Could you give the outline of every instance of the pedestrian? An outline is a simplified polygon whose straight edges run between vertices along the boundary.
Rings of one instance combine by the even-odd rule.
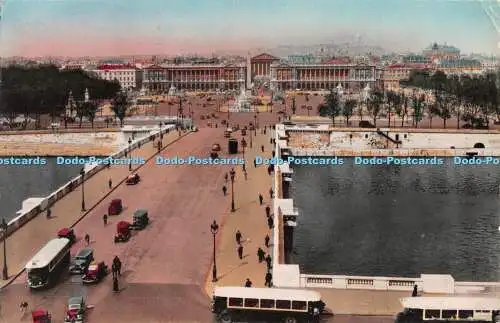
[[[227,188],[225,185],[222,187],[223,195],[226,196],[227,192]]]
[[[268,271],[270,271],[272,267],[272,259],[268,253],[264,260],[266,261]]]
[[[275,151],[273,149],[272,154],[273,159],[275,156]]]
[[[266,219],[268,219],[268,225],[269,229],[273,229],[274,225],[274,222],[273,217],[270,216]]]
[[[21,302],[20,307],[20,311],[22,312],[26,312],[28,308],[28,303],[26,301],[22,301],[24,302]]]
[[[243,247],[240,243],[237,250],[238,252],[239,259],[243,259]]]
[[[84,238],[87,245],[91,244],[90,243],[90,237],[88,233],[87,232]]]
[[[226,173],[225,176],[225,182],[228,182],[228,173]]]
[[[267,169],[268,173],[268,175],[271,175],[272,173],[272,169],[270,164]]]
[[[412,297],[417,297],[418,295],[418,285],[414,285],[412,295]]]
[[[272,287],[272,274],[269,272],[267,272],[265,276],[265,286],[270,287],[268,288]]]
[[[261,145],[261,152],[264,152],[264,145]]]
[[[254,162],[254,168],[258,167],[257,166],[257,160],[255,157]]]
[[[106,214],[103,215],[103,221],[105,227],[107,225],[108,215]]]
[[[265,240],[265,244],[266,248],[270,248],[269,247],[270,238],[269,235],[266,235]]]
[[[259,261],[259,263],[262,263],[265,259],[265,253],[263,249],[259,247],[257,253]]]
[[[259,193],[259,201],[260,205],[263,205],[263,198],[262,194]]]
[[[241,244],[241,240],[242,236],[241,232],[238,229],[235,235],[236,240],[237,244]]]
[[[270,217],[270,207],[268,206],[266,206],[265,210],[267,218],[268,217]]]
[[[242,169],[245,173],[246,171],[246,165],[244,162],[242,165]]]
[[[246,170],[244,170],[244,177],[246,181],[247,179],[248,174]]]
[[[270,144],[272,144],[272,138],[270,138]]]
[[[245,287],[252,287],[252,283],[250,279],[248,278],[247,278],[245,283]]]
[[[108,185],[109,189],[112,189],[112,179],[110,178],[108,182]]]
[[[49,208],[47,208],[47,214],[46,215],[47,219],[50,219],[51,217],[51,209]]]
[[[269,189],[270,198],[273,199],[274,197],[274,192],[272,188]]]

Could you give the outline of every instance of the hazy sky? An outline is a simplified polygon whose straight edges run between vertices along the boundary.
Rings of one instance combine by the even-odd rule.
[[[377,44],[385,48],[397,50],[420,50],[435,41],[457,46],[464,52],[476,52],[497,53],[500,37],[478,1],[370,0],[137,0],[4,0],[1,36],[1,48],[4,55],[28,55],[32,56],[55,55],[81,56],[86,55],[153,54],[209,53],[220,50],[245,50],[257,47],[269,47],[275,44],[299,45],[320,43],[358,38],[371,45]],[[500,5],[497,11],[500,15]]]

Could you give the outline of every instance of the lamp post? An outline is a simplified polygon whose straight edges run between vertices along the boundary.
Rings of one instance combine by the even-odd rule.
[[[132,158],[131,154],[132,150],[131,146],[132,140],[130,137],[128,141],[129,147],[129,171],[132,171]]]
[[[232,191],[231,200],[231,212],[235,212],[234,192],[234,187],[235,173],[234,169],[231,169],[230,173],[231,183],[231,193]]]
[[[247,144],[245,139],[244,137],[241,141],[243,155],[243,159],[245,159],[245,149]]]
[[[252,135],[252,131],[251,130],[249,131],[250,137],[250,147],[251,149],[253,144]],[[255,126],[254,124],[254,128],[255,130]]]
[[[212,273],[213,275],[212,282],[217,282],[217,274],[216,255],[216,233],[217,235],[219,229],[219,225],[217,223],[215,219],[211,225],[211,230],[213,237],[213,269]]]
[[[82,196],[81,207],[81,211],[86,211],[85,202],[84,181],[85,183],[85,170],[83,167],[80,172],[82,184]]]
[[[7,232],[8,226],[5,220],[5,218],[2,218],[1,227],[3,238],[3,261],[4,259],[3,268],[3,272],[2,270],[3,276],[3,280],[7,280],[8,278],[7,256],[6,252],[6,248]]]
[[[257,135],[256,131],[257,127],[257,112],[254,116],[254,133],[255,137]]]

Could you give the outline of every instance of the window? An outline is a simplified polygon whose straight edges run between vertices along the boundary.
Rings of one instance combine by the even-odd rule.
[[[241,298],[229,298],[229,305],[227,306],[234,307],[242,307],[243,305],[243,299]]]
[[[467,310],[460,310],[458,316],[461,319],[465,319],[474,317],[473,316],[473,311]]]
[[[440,310],[426,310],[425,313],[425,318],[428,319],[436,318],[440,318]]]
[[[260,304],[262,305],[259,307],[264,308],[274,308],[275,306],[275,301],[270,299],[261,299]]]
[[[449,319],[456,318],[457,316],[457,310],[443,310],[442,313],[442,318],[445,319]]]
[[[245,307],[258,307],[259,303],[259,300],[257,299],[245,299],[244,301]]]
[[[303,301],[293,301],[292,304],[292,309],[297,310],[307,310],[307,303]]]
[[[276,308],[279,309],[290,309],[291,307],[291,301],[287,300],[276,300]]]

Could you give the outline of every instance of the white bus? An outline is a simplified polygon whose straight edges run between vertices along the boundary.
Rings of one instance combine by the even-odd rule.
[[[27,272],[27,283],[30,288],[35,289],[45,288],[56,282],[60,276],[61,270],[65,268],[69,265],[71,258],[70,251],[71,243],[69,239],[63,238],[57,238],[50,241],[27,263],[25,268]]]
[[[472,297],[409,297],[400,299],[404,311],[398,314],[397,322],[405,323],[422,322],[459,322],[463,321],[472,322],[500,322],[500,298]]]
[[[212,312],[216,315],[217,321],[225,323],[252,320],[260,320],[264,319],[267,322],[278,321],[290,323],[299,322],[318,322],[326,304],[321,300],[321,296],[318,292],[307,290],[281,289],[275,288],[221,287],[216,287],[213,294],[212,305]]]

